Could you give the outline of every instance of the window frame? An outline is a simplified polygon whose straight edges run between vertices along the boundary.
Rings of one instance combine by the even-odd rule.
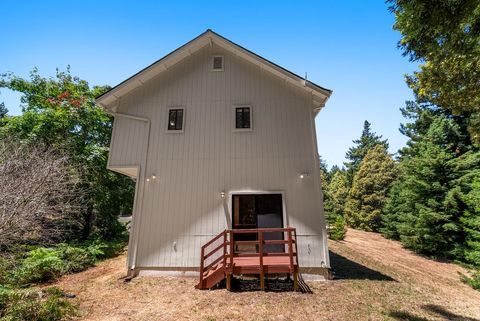
[[[212,66],[211,64],[212,71],[219,72],[224,71],[225,69],[225,62],[224,55],[217,54],[213,54],[215,55],[212,55],[212,61],[211,59]],[[221,69],[215,69],[214,66],[215,68],[214,64],[215,58],[221,58],[222,60],[222,65]]]
[[[186,110],[185,107],[181,106],[171,106],[167,108],[167,116],[166,133],[184,133],[185,127]],[[170,117],[170,112],[175,110],[178,111],[178,110],[182,110],[182,121],[181,128],[183,129],[171,129],[169,128],[170,124],[169,125]]]
[[[253,131],[253,109],[252,105],[248,104],[240,104],[238,105],[234,105],[232,109],[233,127],[233,131],[236,132],[249,132]],[[236,125],[237,125],[236,120],[236,113],[238,108],[249,108],[250,112],[249,114],[250,126],[249,128],[237,128]]]

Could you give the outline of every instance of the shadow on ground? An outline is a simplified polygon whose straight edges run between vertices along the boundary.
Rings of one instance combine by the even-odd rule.
[[[430,314],[435,315],[435,320],[442,319],[440,320],[459,321],[480,321],[479,319],[467,317],[456,314],[449,311],[443,307],[438,305],[429,304],[422,306],[422,309]],[[433,319],[418,316],[411,312],[401,311],[392,311],[389,315],[395,319],[401,321],[432,321]]]
[[[369,280],[392,281],[396,281],[396,280],[387,275],[350,260],[347,258],[330,250],[329,252],[330,258],[330,263],[335,279],[346,279]]]

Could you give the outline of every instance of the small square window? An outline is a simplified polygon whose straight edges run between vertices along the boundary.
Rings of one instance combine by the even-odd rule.
[[[251,107],[247,107],[243,106],[245,107],[236,107],[235,110],[235,125],[236,129],[250,129],[251,127]]]
[[[215,55],[214,57],[213,55],[212,66],[214,71],[223,71],[224,69],[224,57],[220,55]]]
[[[179,108],[177,109],[169,109],[168,126],[168,130],[171,131],[181,131],[183,130],[184,110],[185,109]]]

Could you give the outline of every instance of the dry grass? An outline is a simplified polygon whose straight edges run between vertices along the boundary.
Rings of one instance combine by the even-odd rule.
[[[332,265],[340,279],[326,282],[307,282],[314,294],[306,294],[287,292],[247,292],[235,293],[224,290],[200,291],[194,289],[196,280],[191,278],[145,277],[135,278],[128,284],[119,279],[124,276],[125,256],[112,259],[82,273],[65,277],[56,284],[66,291],[75,293],[81,309],[80,320],[201,320],[205,321],[236,320],[394,320],[424,321],[429,320],[453,320],[480,321],[480,294],[459,281],[458,272],[466,272],[456,264],[436,262],[414,254],[404,249],[396,242],[387,240],[376,234],[349,230],[345,242],[330,242]]]

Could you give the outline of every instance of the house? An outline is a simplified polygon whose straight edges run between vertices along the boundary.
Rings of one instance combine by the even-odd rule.
[[[128,251],[128,269],[131,276],[146,271],[198,271],[201,262],[201,246],[226,229],[296,228],[299,268],[306,273],[323,274],[329,267],[326,226],[323,208],[315,125],[314,119],[331,95],[331,91],[299,76],[232,42],[211,30],[207,31],[129,78],[97,98],[96,103],[115,117],[108,162],[109,169],[131,177],[136,181],[134,208]],[[269,243],[267,251],[283,251],[284,245]],[[277,231],[265,239],[284,239],[284,233]],[[257,237],[247,233],[238,239],[247,240]]]

